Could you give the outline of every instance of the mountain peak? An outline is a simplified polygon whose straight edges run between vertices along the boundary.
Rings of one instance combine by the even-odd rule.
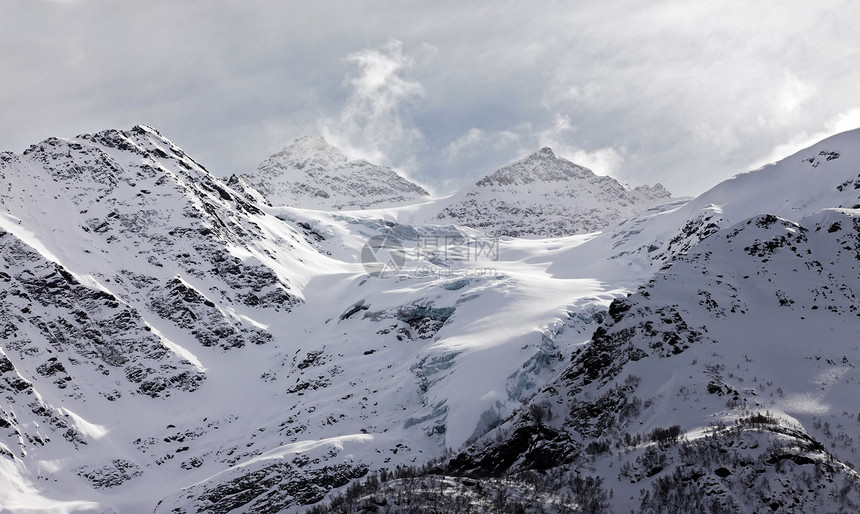
[[[322,150],[333,149],[337,149],[327,141],[324,137],[317,135],[305,135],[294,140],[287,148],[308,149]]]
[[[153,134],[161,137],[162,135],[158,130],[153,127],[149,125],[143,124],[138,124],[131,128],[131,132],[136,133],[142,133],[140,134],[146,133]]]
[[[266,162],[277,160],[282,161],[283,167],[294,167],[298,169],[311,168],[324,168],[346,163],[348,160],[347,156],[320,136],[305,135],[297,139],[277,153],[270,157]]]
[[[449,221],[479,228],[495,235],[522,237],[553,237],[592,232],[602,229],[622,219],[667,200],[671,196],[661,185],[643,186],[633,189],[608,176],[598,176],[589,169],[558,156],[548,146],[542,148],[520,160],[508,165],[485,177],[459,195],[437,215],[437,220]]]
[[[563,161],[572,165],[582,168],[574,163],[557,155],[550,147],[544,146],[510,165],[511,166],[521,163],[528,165],[528,166],[545,165],[550,162],[559,162]]]
[[[522,159],[504,167],[478,181],[476,185],[482,187],[519,184],[524,185],[532,183],[568,182],[573,179],[587,179],[596,176],[593,172],[566,159],[559,157],[548,147],[544,147]]]
[[[425,190],[401,176],[391,168],[370,163],[363,160],[350,161],[344,153],[320,136],[303,136],[261,163],[256,171],[240,177],[248,184],[274,204],[317,209],[341,209],[399,205],[425,199],[429,196]]]
[[[534,158],[556,158],[557,156],[550,147],[544,146],[530,155],[527,159]]]

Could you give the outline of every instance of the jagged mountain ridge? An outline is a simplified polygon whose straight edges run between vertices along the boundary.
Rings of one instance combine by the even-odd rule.
[[[408,181],[389,168],[374,165],[364,161],[348,161],[344,154],[320,137],[304,136],[263,162],[256,171],[233,179],[239,187],[261,193],[257,198],[273,205],[332,210],[382,208],[424,203],[410,219],[414,223],[455,224],[481,230],[491,235],[519,237],[557,237],[598,231],[648,208],[669,201],[672,195],[661,185],[630,187],[608,176],[599,176],[590,170],[557,156],[548,148],[544,148],[521,160],[501,168],[450,197],[433,199],[424,190]]]
[[[40,262],[49,262],[57,269],[32,281],[27,268],[13,274],[2,291],[4,322],[14,337],[28,338],[3,347],[9,426],[0,468],[4,507],[20,510],[116,510],[220,511],[232,505],[252,510],[290,508],[320,500],[326,492],[375,468],[421,462],[485,429],[486,412],[508,411],[533,387],[539,364],[522,371],[518,358],[540,360],[545,348],[518,324],[501,318],[489,331],[501,326],[514,338],[485,347],[453,342],[463,326],[475,342],[487,339],[486,312],[474,300],[498,305],[522,278],[513,273],[483,271],[466,280],[412,269],[399,294],[389,294],[390,282],[371,281],[357,259],[357,251],[372,234],[421,234],[424,229],[338,214],[268,210],[235,180],[221,182],[154,129],[140,126],[128,131],[111,130],[69,139],[53,138],[31,147],[22,155],[2,154],[2,230]],[[93,344],[118,336],[126,325],[132,339],[159,345],[151,356],[136,346],[117,346],[126,353],[95,369],[110,379],[90,380],[89,345],[75,346],[71,335],[91,333]],[[488,384],[464,394],[461,386],[491,353],[517,356],[487,368]],[[527,327],[538,326],[545,315],[543,306],[520,314]],[[427,237],[465,237],[458,229],[438,227],[425,231]],[[38,312],[14,298],[53,298]],[[518,386],[496,398],[486,393],[504,387],[513,375]],[[433,265],[467,266],[475,264],[434,256]],[[119,326],[113,303],[129,306],[120,314],[133,322]],[[52,468],[49,486],[37,488],[45,466]],[[51,330],[37,331],[42,322],[43,312]],[[34,208],[31,198],[50,198]],[[165,491],[159,500],[144,491]],[[140,386],[154,377],[157,387]],[[73,294],[45,295],[69,289]]]
[[[519,237],[555,237],[593,232],[603,229],[648,208],[669,201],[671,194],[660,185],[631,188],[608,176],[599,176],[590,170],[555,155],[550,148],[545,147],[521,160],[504,167],[478,181],[474,186],[464,189],[445,202],[433,221],[437,223],[454,223],[481,229],[493,235]]]
[[[390,216],[266,207],[236,179],[221,182],[153,129],[140,127],[36,144],[23,155],[0,154],[1,245],[9,271],[0,276],[0,316],[15,345],[2,340],[3,411],[0,504],[13,510],[201,512],[296,510],[379,470],[442,461],[449,474],[478,473],[471,481],[445,476],[438,490],[470,490],[487,477],[522,468],[548,467],[562,481],[540,503],[550,509],[576,511],[585,491],[614,490],[603,500],[615,510],[648,509],[665,488],[741,504],[750,470],[772,491],[761,506],[788,509],[796,494],[801,509],[817,503],[830,511],[857,501],[850,461],[855,450],[849,397],[856,348],[843,342],[857,340],[851,305],[858,286],[852,247],[857,240],[857,133],[834,137],[764,170],[742,175],[693,201],[657,206],[601,233],[563,239],[498,241],[497,260],[426,248],[427,241],[465,241],[477,233],[454,227],[397,223]],[[392,280],[369,278],[359,260],[363,243],[373,235],[394,235],[406,244],[406,265]],[[667,428],[678,422],[693,448],[663,440],[665,465],[648,438],[653,428]],[[690,454],[705,459],[715,446],[755,466],[734,466],[729,459],[699,470],[690,464]],[[832,479],[846,494],[827,487],[801,493],[784,485],[786,478],[805,484],[803,474]],[[819,355],[800,343],[830,328],[841,335]],[[844,406],[847,413],[810,411],[808,397],[829,383],[825,405]],[[759,344],[735,335],[760,329],[762,318],[782,324]],[[783,353],[791,373],[767,361],[780,339],[795,341]],[[603,481],[584,488],[563,473],[568,469]],[[742,427],[740,436],[707,428],[710,422]],[[748,392],[763,383],[773,405]],[[470,495],[472,508],[489,510],[484,497]],[[624,431],[646,438],[624,446]],[[629,298],[622,297],[653,278],[653,282]],[[743,366],[763,370],[750,378]],[[516,495],[536,490],[524,483]],[[113,339],[126,343],[104,351]],[[743,198],[769,198],[752,205]]]
[[[364,160],[350,160],[339,150],[320,137],[304,136],[262,162],[254,172],[238,176],[239,180],[258,191],[271,205],[327,210],[362,209],[400,205],[429,199],[429,195],[424,189],[404,178],[391,168],[372,164]]]

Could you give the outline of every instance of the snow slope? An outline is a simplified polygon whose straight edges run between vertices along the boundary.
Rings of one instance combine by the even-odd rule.
[[[828,208],[857,208],[860,204],[860,170],[857,165],[860,154],[857,141],[860,137],[860,129],[833,136],[770,165],[735,176],[688,202],[677,202],[648,210],[609,229],[606,235],[615,253],[611,258],[622,258],[643,266],[659,265],[676,254],[685,252],[694,244],[717,230],[759,214],[769,213],[795,221]],[[594,244],[600,252],[608,245],[596,239]]]

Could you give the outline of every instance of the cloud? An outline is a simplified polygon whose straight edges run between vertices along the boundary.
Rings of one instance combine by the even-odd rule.
[[[779,112],[786,114],[791,114],[797,111],[799,107],[814,95],[816,92],[815,88],[803,82],[795,74],[786,73],[785,81],[781,89],[777,108]]]
[[[807,104],[817,96],[819,89],[808,80],[803,80],[795,74],[785,71],[782,81],[774,84],[774,91],[758,111],[756,118],[759,129],[775,131],[803,120]]]
[[[152,124],[219,175],[247,171],[306,131],[319,131],[348,154],[392,165],[444,193],[468,184],[544,144],[567,157],[634,185],[659,181],[676,194],[696,194],[785,148],[831,132],[856,104],[860,69],[850,64],[860,59],[860,34],[852,24],[860,15],[860,4],[842,0],[699,3],[657,0],[644,6],[631,0],[591,3],[573,8],[562,2],[525,3],[508,0],[465,8],[452,0],[432,2],[279,2],[267,0],[193,2],[82,0],[72,3],[18,2],[0,17],[0,106],[0,150],[20,150],[44,138],[143,123]]]
[[[609,146],[588,150],[571,142],[576,139],[576,127],[572,124],[570,115],[556,114],[553,123],[537,133],[536,140],[540,141],[540,146],[550,146],[556,154],[582,166],[586,167],[598,174],[616,176],[624,162],[624,148],[619,149]]]
[[[574,162],[590,169],[600,175],[607,175],[616,176],[624,162],[624,152],[611,147],[601,148],[591,152],[581,149],[562,147],[556,152],[560,155]]]
[[[587,150],[569,142],[574,136],[569,135],[575,128],[572,124],[568,115],[556,115],[554,123],[538,133],[537,139],[541,142],[540,146],[550,146],[556,154],[575,163],[590,169],[599,175],[609,175],[616,176],[624,163],[624,148],[618,149],[608,146],[591,150]]]
[[[414,101],[423,97],[425,93],[421,84],[406,77],[406,72],[413,64],[413,60],[403,53],[402,42],[392,39],[379,49],[367,49],[347,55],[345,61],[355,66],[358,72],[348,77],[344,84],[351,90],[346,104],[336,117],[325,119],[320,125],[320,131],[324,137],[351,157],[407,168],[416,166],[413,160],[414,148],[423,138],[423,134],[409,119],[408,108]]]
[[[754,169],[782,159],[816,143],[832,135],[850,130],[860,128],[860,107],[856,107],[838,114],[825,122],[823,130],[812,133],[802,131],[793,135],[786,141],[777,145],[763,158],[759,158],[748,167]]]
[[[463,135],[446,145],[443,151],[443,155],[448,162],[469,158],[474,158],[489,151],[498,151],[514,148],[519,149],[521,136],[510,130],[501,130],[488,132],[471,126]]]
[[[574,144],[576,128],[572,123],[569,115],[556,114],[542,129],[536,129],[530,123],[504,130],[486,131],[476,127],[472,127],[444,147],[443,154],[447,163],[456,165],[461,168],[467,168],[487,154],[502,154],[506,156],[505,163],[522,158],[544,146],[550,146],[556,154],[578,164],[589,168],[601,175],[615,175],[625,162],[624,148],[615,148],[610,146],[587,149]],[[484,175],[495,170],[485,169]]]

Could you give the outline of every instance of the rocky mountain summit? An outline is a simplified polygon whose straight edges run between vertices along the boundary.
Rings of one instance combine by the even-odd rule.
[[[668,201],[672,195],[660,184],[631,188],[608,176],[599,176],[590,170],[555,155],[551,149],[545,147],[523,159],[502,168],[478,181],[475,185],[455,194],[435,217],[436,222],[462,224],[483,230],[493,235],[517,237],[557,237],[598,231],[648,208]]]
[[[429,195],[424,189],[408,180],[389,167],[372,164],[364,160],[350,160],[339,150],[320,137],[305,136],[263,161],[256,171],[238,177],[245,183],[260,192],[271,205],[326,210],[365,209],[371,207],[384,207],[429,200]]]

